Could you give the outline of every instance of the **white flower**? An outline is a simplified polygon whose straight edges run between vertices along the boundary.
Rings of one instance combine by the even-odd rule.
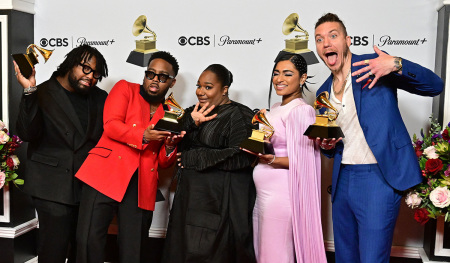
[[[430,159],[436,159],[440,156],[436,153],[436,150],[434,146],[430,146],[428,147],[424,150],[424,154]]]
[[[5,132],[0,130],[0,144],[4,144],[8,142],[10,138]]]
[[[4,172],[0,171],[0,189],[4,186],[6,177],[6,174]]]
[[[437,207],[441,208],[445,208],[450,205],[450,189],[449,191],[447,187],[436,187],[430,194],[430,199],[434,206]]]
[[[6,128],[6,126],[0,119],[0,130],[4,130],[2,129]]]
[[[422,202],[422,198],[419,196],[417,192],[411,192],[406,196],[405,201],[408,206],[409,207],[413,209],[417,208],[421,203]]]
[[[17,169],[20,163],[20,161],[18,157],[16,156],[18,155],[11,155],[10,157],[13,161],[14,165],[14,169]]]

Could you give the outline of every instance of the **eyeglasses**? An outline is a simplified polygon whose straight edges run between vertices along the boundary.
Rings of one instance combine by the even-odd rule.
[[[83,73],[87,75],[91,73],[92,72],[93,72],[93,76],[96,80],[97,79],[101,78],[101,73],[99,71],[93,70],[90,66],[83,64],[79,63],[79,64],[82,68]]]
[[[174,77],[167,74],[162,73],[158,74],[152,71],[145,71],[145,77],[149,80],[153,80],[155,76],[157,76],[160,83],[164,83],[169,79],[173,79]]]

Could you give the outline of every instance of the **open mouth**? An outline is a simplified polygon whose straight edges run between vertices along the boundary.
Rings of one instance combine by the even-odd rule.
[[[154,93],[158,92],[159,88],[158,86],[154,85],[150,85],[149,87],[149,91]]]
[[[335,52],[329,52],[325,53],[325,55],[327,62],[328,65],[333,66],[336,64],[337,58],[337,53]]]
[[[91,81],[83,79],[79,80],[79,83],[84,86],[89,87],[90,87],[92,83],[91,82]]]

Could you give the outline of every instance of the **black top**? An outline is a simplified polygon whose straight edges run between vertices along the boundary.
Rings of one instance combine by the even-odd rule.
[[[88,97],[84,95],[80,94],[76,92],[70,92],[62,87],[71,102],[74,109],[77,114],[78,117],[85,132],[87,130],[88,122],[88,110],[89,112],[88,103]]]
[[[239,145],[242,141],[250,136],[251,130],[255,127],[251,124],[251,120],[254,114],[249,108],[241,104],[232,101],[231,103],[218,106],[209,115],[218,114],[213,120],[203,123],[198,128],[190,115],[195,106],[186,109],[184,118],[182,124],[187,133],[182,141],[180,149],[182,153],[182,166],[188,169],[192,169],[200,171],[213,167],[222,170],[235,170],[244,168],[250,166],[255,158],[239,149]]]
[[[170,215],[169,224],[163,255],[162,263],[255,263],[252,235],[252,220],[251,216],[255,198],[255,190],[252,178],[252,164],[256,157],[239,149],[239,144],[251,135],[253,113],[247,106],[234,102],[216,107],[211,114],[218,113],[217,117],[197,127],[190,114],[195,107],[186,108],[185,118],[181,122],[187,132],[180,146],[182,169],[179,170],[179,180]]]

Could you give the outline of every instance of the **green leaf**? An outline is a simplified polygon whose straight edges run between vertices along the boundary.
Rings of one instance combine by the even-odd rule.
[[[24,184],[24,180],[22,179],[18,179],[14,180],[14,183],[18,185],[23,185]]]

